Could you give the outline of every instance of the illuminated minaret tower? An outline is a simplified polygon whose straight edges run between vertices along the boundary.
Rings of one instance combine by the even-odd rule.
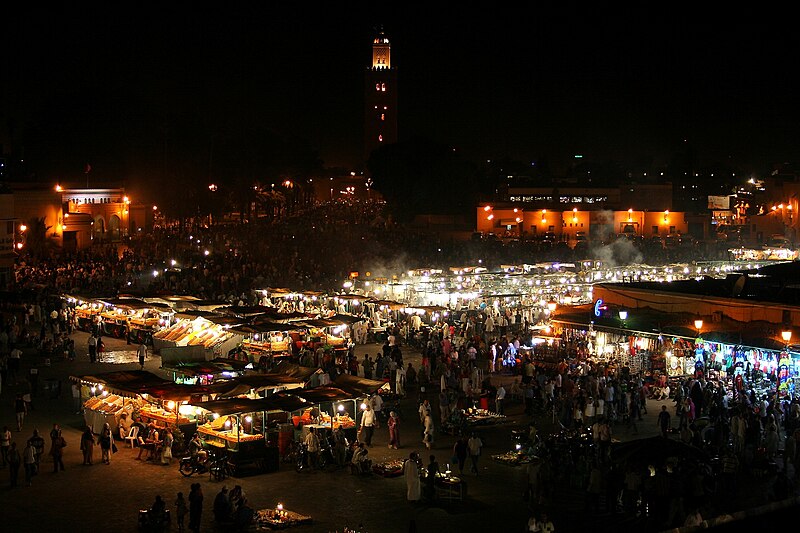
[[[392,67],[391,58],[391,46],[389,40],[382,31],[374,38],[372,46],[372,62],[365,75],[365,124],[364,128],[365,142],[364,162],[368,160],[372,151],[380,146],[397,142],[397,104],[398,98],[396,69]]]

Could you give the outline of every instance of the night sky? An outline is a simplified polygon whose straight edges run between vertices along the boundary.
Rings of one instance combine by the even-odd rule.
[[[478,10],[451,3],[449,7],[375,8],[376,3],[358,3],[359,9],[329,2],[303,4],[302,8],[231,7],[227,4],[186,4],[182,9],[137,3],[98,11],[25,8],[3,19],[2,138],[6,151],[23,148],[30,169],[41,179],[82,178],[86,163],[92,164],[92,180],[158,180],[167,168],[209,179],[231,161],[241,160],[275,137],[306,141],[327,166],[357,167],[362,151],[363,73],[370,60],[370,43],[376,26],[382,25],[392,42],[392,60],[399,74],[400,139],[420,136],[452,145],[472,159],[511,157],[527,161],[547,158],[554,166],[578,153],[593,161],[612,159],[631,165],[644,160],[662,164],[689,142],[703,162],[729,164],[763,173],[772,163],[798,160],[797,39],[787,16],[696,12],[672,3],[669,11],[558,11],[532,4],[521,12],[511,4]]]

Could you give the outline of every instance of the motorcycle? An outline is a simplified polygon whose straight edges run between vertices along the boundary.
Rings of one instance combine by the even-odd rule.
[[[335,461],[331,445],[327,439],[322,439],[320,443],[320,449],[317,460],[317,469],[324,471],[329,464],[335,464]],[[310,460],[310,455],[307,449],[307,445],[303,443],[297,443],[295,470],[300,473],[305,470],[309,470],[314,468]]]
[[[223,455],[215,456],[211,456],[204,462],[199,455],[194,455],[181,458],[179,465],[180,473],[186,477],[189,477],[196,473],[203,474],[207,472],[216,480],[221,480],[230,475],[230,470],[228,465],[227,456]]]

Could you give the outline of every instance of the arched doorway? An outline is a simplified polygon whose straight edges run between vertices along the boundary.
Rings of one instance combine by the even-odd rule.
[[[105,222],[101,215],[94,219],[93,230],[93,236],[95,241],[103,242],[106,238]]]
[[[109,220],[108,229],[109,239],[113,241],[117,241],[121,239],[120,230],[120,218],[116,215],[112,215]]]

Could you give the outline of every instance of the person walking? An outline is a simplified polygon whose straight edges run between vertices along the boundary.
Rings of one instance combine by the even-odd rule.
[[[35,455],[35,473],[39,472],[41,458],[44,453],[45,442],[43,437],[39,434],[38,429],[35,428],[32,437],[28,438],[28,443],[33,447]]]
[[[460,474],[463,475],[464,471],[465,462],[468,454],[468,445],[466,437],[460,436],[454,445],[453,452],[453,462],[458,464]]]
[[[65,470],[63,460],[63,448],[67,446],[66,440],[62,436],[61,430],[56,424],[51,432],[51,446],[50,455],[52,456],[54,465],[54,473]]]
[[[670,428],[671,424],[671,416],[668,411],[666,405],[662,405],[662,409],[658,416],[657,420],[657,424],[660,428],[662,437],[668,438],[668,432]]]
[[[311,427],[304,441],[308,455],[309,461],[309,466],[315,469],[319,468],[320,449],[320,441],[315,428]]]
[[[501,383],[497,389],[496,396],[496,410],[497,414],[502,415],[504,414],[504,400],[506,395],[506,391],[503,385]]]
[[[398,449],[400,445],[399,440],[399,419],[395,411],[391,411],[389,417],[387,424],[389,431],[389,442],[388,447],[394,449]]]
[[[17,431],[20,432],[24,423],[25,415],[27,414],[28,408],[22,394],[17,394],[14,402],[14,406],[16,415],[17,427]]]
[[[179,532],[183,531],[185,519],[186,514],[188,514],[188,510],[186,501],[182,492],[178,492],[177,497],[175,502],[177,523]]]
[[[95,443],[95,438],[92,429],[87,425],[81,437],[80,448],[83,453],[83,465],[92,465],[93,455],[93,451]]]
[[[188,497],[189,501],[189,530],[196,533],[199,532],[202,514],[203,502],[203,495],[200,483],[195,483],[191,485],[191,490]]]
[[[110,459],[113,442],[113,436],[110,427],[110,423],[105,423],[99,439],[101,450],[101,459],[104,464],[110,464]]]
[[[428,450],[431,450],[434,440],[434,425],[432,417],[428,414],[425,418],[424,427],[423,442]]]
[[[12,435],[10,430],[8,426],[4,426],[2,432],[0,432],[0,459],[2,459],[2,465],[3,469],[6,465],[8,460],[8,452],[10,448]]]
[[[147,348],[143,341],[141,342],[137,350],[138,360],[140,365],[140,369],[143,370],[147,354]]]
[[[31,486],[33,476],[36,472],[36,451],[30,439],[29,439],[23,452],[23,458],[25,477],[25,482],[27,486]]]
[[[482,440],[473,432],[470,438],[467,443],[468,449],[472,464],[471,469],[472,473],[478,476],[478,462],[483,444]]]
[[[407,500],[414,502],[419,501],[421,497],[421,483],[418,464],[418,456],[416,452],[411,452],[408,459],[403,463],[403,473],[407,487]]]
[[[97,338],[91,333],[88,339],[88,352],[90,363],[95,363],[97,360]]]
[[[21,457],[15,441],[11,443],[8,453],[8,459],[10,478],[10,485],[12,489],[17,486],[18,475],[21,462]]]
[[[363,437],[363,441],[368,447],[372,447],[372,441],[376,420],[375,412],[369,403],[367,403],[363,412],[362,417],[360,431]]]

